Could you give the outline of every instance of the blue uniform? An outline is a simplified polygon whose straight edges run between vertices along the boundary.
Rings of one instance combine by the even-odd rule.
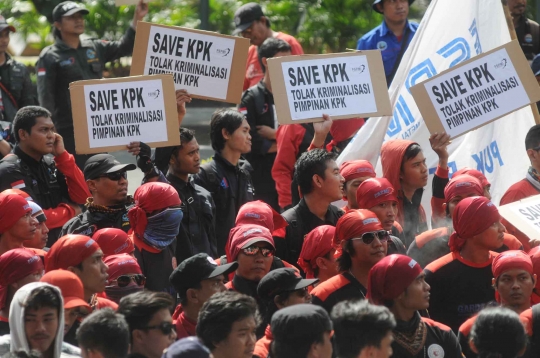
[[[384,67],[387,78],[391,75],[393,69],[401,48],[401,42],[387,26],[384,20],[382,23],[359,39],[357,45],[357,50],[373,50],[377,49],[381,50]],[[410,32],[408,37],[406,46],[408,46],[414,35],[418,27],[418,23],[407,21],[406,28],[407,26]],[[403,39],[405,32],[402,37]]]

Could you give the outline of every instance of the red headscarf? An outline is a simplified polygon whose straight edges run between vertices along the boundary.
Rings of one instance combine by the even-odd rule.
[[[2,234],[14,226],[21,217],[32,211],[28,203],[21,195],[13,194],[0,193],[0,234]]]
[[[43,271],[43,264],[40,258],[33,251],[22,248],[17,248],[8,251],[0,256],[0,309],[4,308],[9,286],[10,285],[37,271]]]
[[[533,264],[531,258],[524,252],[520,250],[510,250],[501,253],[494,258],[492,262],[492,272],[494,277],[497,278],[506,271],[514,269],[520,269],[526,271],[532,275],[533,273]]]
[[[349,119],[334,121],[330,129],[330,133],[333,139],[326,147],[326,150],[330,152],[337,145],[342,141],[348,139],[352,136],[365,124],[365,120],[362,118],[353,118]]]
[[[247,224],[232,228],[229,235],[230,243],[226,248],[227,262],[231,262],[236,261],[238,255],[241,249],[246,248],[257,242],[263,241],[268,243],[275,248],[274,240],[270,232],[266,227],[258,225]]]
[[[142,274],[141,269],[137,261],[133,256],[123,253],[124,254],[110,255],[104,259],[104,263],[108,266],[109,282],[115,280],[121,275],[134,274]]]
[[[455,232],[450,236],[449,245],[452,252],[461,250],[466,240],[475,236],[487,230],[491,225],[500,220],[500,216],[497,207],[490,201],[487,198],[478,196],[466,198],[461,201],[457,204],[453,214],[453,225]]]
[[[357,210],[352,210],[343,215],[337,222],[335,233],[333,240],[333,245],[336,250],[336,256],[340,256],[342,253],[342,243],[355,237],[361,237],[364,233],[383,230],[383,227],[375,213],[368,210],[359,209]]]
[[[59,269],[67,269],[72,266],[76,266],[100,249],[99,245],[90,237],[82,235],[74,235],[70,234],[62,237],[53,244],[45,257],[45,269],[47,272]]]
[[[315,278],[313,269],[317,267],[316,258],[324,256],[334,249],[332,241],[335,234],[335,227],[330,225],[323,225],[314,229],[305,236],[301,251],[297,262],[298,264],[306,274],[307,279]]]
[[[484,193],[483,188],[478,180],[474,177],[470,175],[466,174],[462,174],[457,176],[456,175],[449,181],[444,190],[445,199],[447,203],[451,201],[454,197],[468,195],[473,192],[476,196],[483,196]]]
[[[490,183],[484,175],[483,173],[475,169],[464,167],[453,174],[453,178],[460,175],[467,174],[474,177],[479,181],[482,186],[483,187],[492,185]]]
[[[261,225],[267,228],[272,232],[279,229],[286,227],[288,224],[286,220],[268,204],[260,200],[259,200],[246,203],[240,207],[238,214],[237,214],[235,226],[247,224]]]
[[[394,300],[406,290],[409,286],[423,271],[420,265],[413,259],[405,255],[393,254],[384,258],[373,266],[369,272],[368,281],[368,289],[367,296],[373,304],[381,305],[386,301]]]
[[[352,161],[347,161],[341,164],[340,169],[340,173],[344,178],[346,182],[350,181],[350,180],[362,177],[368,177],[375,178],[376,176],[375,170],[370,162],[366,160],[356,160]]]
[[[357,190],[356,197],[359,208],[364,209],[369,209],[385,201],[391,201],[398,202],[395,191],[390,182],[385,178],[371,178],[373,179],[368,179],[361,183]]]
[[[105,228],[97,231],[93,234],[92,238],[95,240],[102,250],[105,257],[112,255],[116,255],[124,253],[131,254],[134,250],[134,245],[130,237],[123,230],[115,228]]]
[[[147,213],[167,208],[172,206],[181,205],[181,201],[176,190],[170,185],[166,183],[156,182],[142,184],[134,193],[135,205],[129,210],[128,215],[131,227],[138,238],[142,239],[147,225]]]

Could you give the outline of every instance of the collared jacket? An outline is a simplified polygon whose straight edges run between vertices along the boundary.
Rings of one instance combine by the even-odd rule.
[[[329,313],[331,312],[333,307],[338,303],[345,300],[354,300],[365,299],[367,294],[367,288],[362,285],[350,272],[343,272],[319,284],[311,291],[312,299],[312,303],[321,306]]]
[[[199,185],[195,184],[193,177],[189,176],[188,183],[171,174],[169,172],[166,177],[167,181],[175,188],[179,195],[182,203],[181,207],[183,212],[182,224],[177,239],[176,257],[178,263],[190,257],[199,253],[205,253],[212,257],[217,257],[217,248],[215,227],[216,213],[215,205],[211,195],[208,191]]]
[[[61,39],[57,38],[54,44],[47,47],[42,51],[36,65],[37,71],[38,98],[41,105],[50,111],[57,130],[73,129],[72,110],[69,88],[70,82],[102,78],[105,63],[127,56],[131,55],[133,49],[135,37],[135,30],[130,26],[120,41],[108,41],[96,39],[82,39],[77,49],[72,48],[65,44]]]
[[[216,211],[215,229],[218,255],[225,255],[225,247],[230,230],[235,226],[236,216],[240,207],[244,204],[254,200],[254,191],[250,173],[252,170],[251,165],[245,159],[240,159],[236,166],[233,165],[216,152],[211,161],[202,165],[198,174],[194,176],[195,183],[201,186],[210,192],[215,203]]]
[[[37,100],[27,67],[23,64],[14,60],[6,53],[6,61],[0,68],[0,82],[10,93],[16,103],[13,103],[9,95],[4,90],[0,88],[4,110],[0,114],[0,121],[12,122],[18,109],[27,106],[37,104]]]

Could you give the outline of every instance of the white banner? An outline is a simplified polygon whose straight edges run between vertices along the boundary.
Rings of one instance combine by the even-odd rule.
[[[405,53],[389,91],[394,113],[393,117],[370,118],[338,159],[338,165],[347,160],[366,159],[377,165],[378,174],[382,173],[379,160],[374,153],[379,153],[383,141],[393,139],[405,139],[418,142],[424,150],[430,175],[429,181],[423,196],[422,203],[428,215],[430,215],[431,182],[438,163],[438,157],[431,149],[429,142],[429,133],[409,90],[413,86],[481,53],[488,51],[504,44],[511,40],[500,0],[433,0],[430,5],[409,47]],[[529,164],[524,145],[524,138],[529,128],[535,124],[530,107],[526,107],[454,140],[449,147],[450,156],[449,160],[450,174],[465,166],[480,170],[492,184],[491,190],[493,202],[497,204],[504,193],[510,185],[524,178]]]

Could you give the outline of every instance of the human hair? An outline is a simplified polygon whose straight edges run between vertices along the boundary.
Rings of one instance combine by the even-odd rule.
[[[186,306],[188,303],[187,294],[187,290],[190,289],[201,289],[202,287],[201,282],[199,282],[193,287],[188,288],[182,287],[175,287],[175,289],[177,292],[178,297],[182,306]]]
[[[100,352],[104,358],[122,358],[127,356],[129,348],[130,340],[129,327],[125,319],[122,315],[115,313],[111,308],[104,308],[94,312],[84,319],[76,333],[78,344],[84,349],[94,350]]]
[[[217,347],[214,345],[228,338],[231,331],[233,323],[250,317],[254,318],[258,326],[260,320],[256,301],[251,297],[237,292],[229,291],[225,291],[211,296],[208,301],[204,303],[199,313],[196,331],[198,336],[206,347],[213,351]]]
[[[225,146],[225,140],[222,133],[222,129],[224,129],[230,134],[234,133],[242,124],[245,117],[241,113],[234,109],[221,108],[215,111],[212,116],[210,126],[210,135],[212,147],[216,152],[220,152]]]
[[[352,257],[355,253],[354,245],[353,244],[352,240],[347,240],[344,247],[343,248],[342,253],[336,260],[340,272],[347,271],[352,267]]]
[[[258,59],[263,73],[266,72],[266,68],[262,62],[262,58],[273,58],[277,53],[282,52],[291,52],[291,47],[288,43],[283,40],[272,37],[265,40],[258,48]]]
[[[540,144],[540,124],[539,124],[532,126],[526,134],[525,143],[526,150],[534,148],[539,146]]]
[[[396,322],[392,313],[385,307],[370,304],[367,300],[351,300],[339,302],[332,310],[331,315],[334,327],[334,340],[337,351],[337,355],[341,358],[356,358],[364,348],[369,346],[380,348],[381,342],[396,326]]]
[[[301,336],[302,339],[298,339],[292,344],[278,340],[274,339],[270,345],[271,357],[274,358],[304,357],[307,356],[313,344],[324,343],[324,332],[320,332],[316,334],[310,333],[310,334]]]
[[[295,164],[295,171],[294,176],[302,194],[305,195],[311,193],[313,190],[313,175],[318,175],[323,179],[325,179],[325,172],[328,162],[335,160],[335,154],[328,152],[323,149],[315,149],[304,153],[298,158]]]
[[[23,305],[26,311],[31,310],[38,310],[45,307],[52,308],[56,309],[58,314],[60,314],[60,310],[63,309],[62,305],[62,301],[59,293],[52,286],[47,285],[37,287],[31,291]]]
[[[172,298],[168,293],[160,292],[142,291],[123,297],[120,301],[118,308],[117,313],[124,315],[124,317],[129,326],[130,333],[137,329],[141,329],[147,326],[154,314],[163,309],[171,310],[174,306],[174,302]]]
[[[270,323],[272,317],[274,313],[278,311],[279,309],[274,300],[276,296],[281,304],[282,303],[287,300],[294,291],[287,291],[281,293],[277,295],[274,295],[270,297],[261,298],[260,302],[261,314],[264,325],[265,326]]]
[[[38,351],[34,350],[27,351],[25,350],[18,350],[14,352],[9,352],[3,355],[2,354],[2,358],[40,358],[42,357],[42,353]]]
[[[507,308],[497,307],[483,309],[479,314],[472,328],[469,336],[477,350],[479,358],[516,358],[518,354],[527,344],[527,336],[518,314]]]
[[[187,143],[194,139],[195,135],[195,131],[188,128],[182,127],[179,129],[180,141],[182,143],[178,146],[174,147],[170,155],[175,157],[177,156],[179,151],[182,147],[184,143]],[[167,158],[167,161],[171,159]]]
[[[35,126],[37,117],[41,117],[50,118],[51,114],[47,109],[39,106],[27,106],[18,110],[14,118],[13,123],[13,134],[17,143],[20,141],[19,130],[21,129],[30,134],[33,126]]]
[[[422,152],[422,148],[418,144],[414,143],[407,147],[407,148],[404,154],[400,170],[403,171],[404,165],[407,161],[414,158],[421,152]]]

